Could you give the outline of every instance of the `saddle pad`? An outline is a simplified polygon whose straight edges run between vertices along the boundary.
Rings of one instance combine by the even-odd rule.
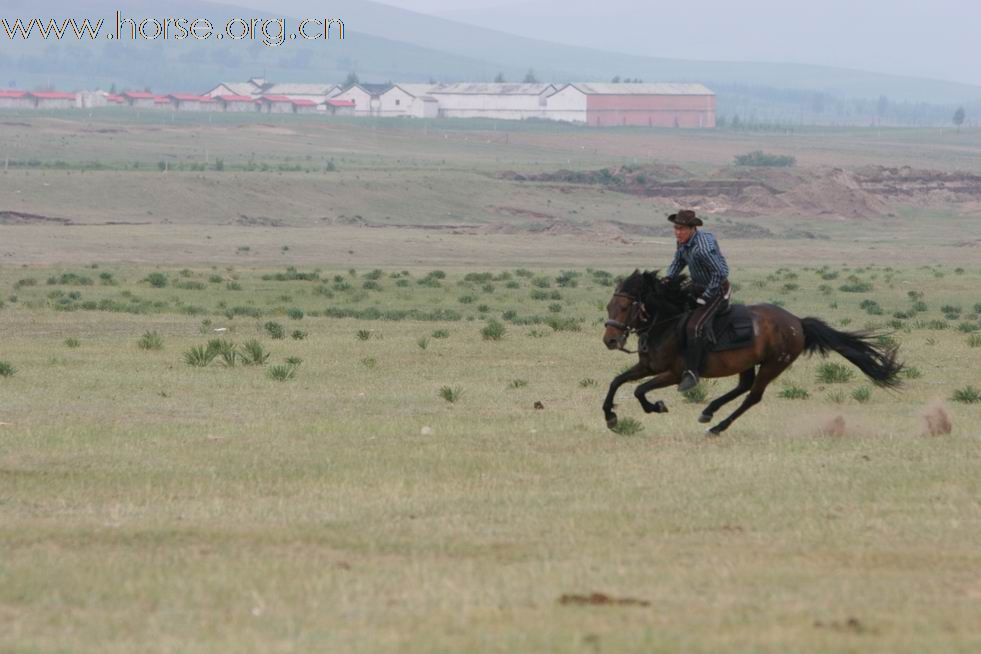
[[[749,309],[746,305],[736,304],[731,306],[730,310],[715,316],[713,323],[713,329],[716,336],[716,344],[708,344],[708,351],[721,351],[746,347],[752,343],[754,337],[753,318]]]

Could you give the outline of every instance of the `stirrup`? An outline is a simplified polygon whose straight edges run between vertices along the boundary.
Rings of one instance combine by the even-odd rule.
[[[685,370],[682,376],[682,379],[678,387],[678,392],[685,392],[690,390],[698,385],[700,381],[699,376],[691,370]]]

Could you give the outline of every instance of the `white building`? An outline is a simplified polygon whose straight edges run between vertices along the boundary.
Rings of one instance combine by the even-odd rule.
[[[392,84],[380,84],[358,83],[345,89],[334,97],[341,100],[350,100],[354,102],[354,116],[381,116],[382,106],[381,96],[393,88]],[[389,106],[395,106],[391,102]]]
[[[189,94],[172,94],[165,97],[175,111],[180,111],[185,112],[189,111],[198,112],[222,110],[216,99],[209,96],[200,96]]]
[[[459,83],[433,85],[426,94],[438,100],[439,117],[474,118],[486,118],[512,120],[535,118],[547,118],[547,98],[558,90],[553,84],[497,83]]]
[[[216,96],[216,101],[222,111],[230,113],[254,113],[259,111],[259,105],[257,101],[250,96],[228,95]]]
[[[715,126],[715,94],[702,84],[666,83],[575,83],[565,85],[547,99],[548,117],[555,120],[583,123],[593,126],[639,126],[658,127],[711,128]]]
[[[29,109],[34,108],[34,100],[28,96],[27,92],[15,90],[0,91],[0,108],[7,109]]]
[[[422,118],[434,118],[438,116],[438,100],[428,93],[436,84],[412,84],[398,83],[390,91],[382,96],[383,107],[390,107],[395,103],[395,110],[401,109],[402,113],[397,115],[405,115]]]
[[[268,91],[272,84],[268,82],[263,78],[252,78],[246,82],[232,83],[227,82],[219,84],[215,87],[203,94],[212,97],[217,97],[223,95],[229,95],[246,96],[257,98]]]

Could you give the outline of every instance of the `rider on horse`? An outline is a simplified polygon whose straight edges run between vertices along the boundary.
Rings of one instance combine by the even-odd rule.
[[[710,233],[697,230],[703,223],[692,210],[683,210],[669,216],[668,220],[674,224],[674,231],[677,241],[677,249],[672,263],[666,273],[666,279],[675,278],[687,266],[695,290],[698,295],[697,306],[687,323],[687,341],[685,355],[686,369],[677,390],[686,391],[698,385],[706,328],[710,334],[712,319],[719,311],[727,309],[732,292],[728,281],[729,269],[714,236]]]

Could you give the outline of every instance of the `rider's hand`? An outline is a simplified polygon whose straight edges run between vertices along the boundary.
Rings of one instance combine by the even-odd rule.
[[[696,303],[703,306],[707,304],[707,302],[704,297],[701,297],[697,298]]]

